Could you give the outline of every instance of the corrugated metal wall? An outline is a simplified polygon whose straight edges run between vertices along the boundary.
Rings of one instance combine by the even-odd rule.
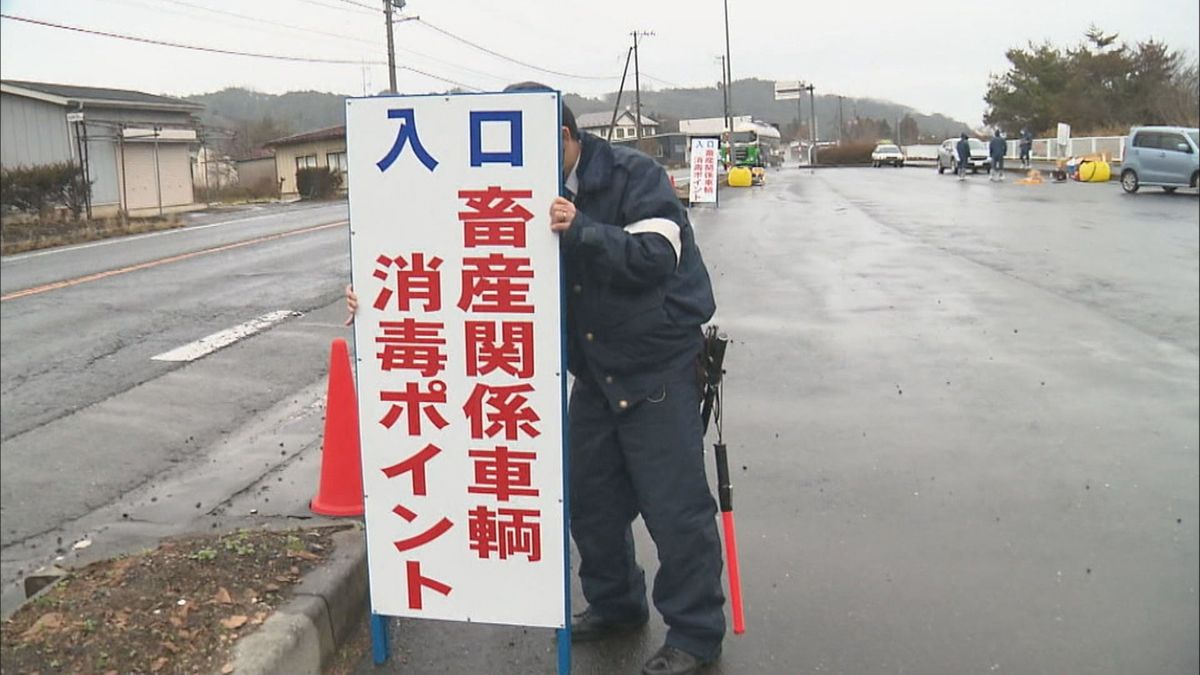
[[[75,154],[66,118],[65,107],[9,94],[0,94],[0,118],[4,120],[0,127],[0,165],[7,167],[40,165],[73,160]]]
[[[88,155],[89,177],[92,183],[92,205],[120,204],[120,197],[118,178],[117,157],[113,130],[104,126],[93,124],[87,124],[86,134]]]

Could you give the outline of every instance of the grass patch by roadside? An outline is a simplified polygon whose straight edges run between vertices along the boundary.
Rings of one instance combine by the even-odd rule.
[[[279,531],[247,529],[224,535],[206,535],[171,539],[144,553],[95,562],[71,573],[23,607],[3,624],[0,652],[0,671],[7,673],[131,673],[232,672],[231,653],[236,642],[254,630],[292,595],[293,589],[304,573],[325,559],[333,549],[332,533],[350,526]]]
[[[0,255],[8,255],[57,246],[81,243],[121,236],[183,227],[183,220],[176,215],[170,215],[162,218],[147,218],[129,219],[124,225],[117,219],[68,222],[11,221],[0,224]]]

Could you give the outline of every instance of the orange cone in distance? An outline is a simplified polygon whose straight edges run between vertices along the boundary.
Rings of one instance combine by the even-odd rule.
[[[317,496],[310,503],[310,510],[320,515],[341,517],[363,515],[364,509],[360,438],[356,397],[346,341],[340,338],[332,341],[320,476]]]

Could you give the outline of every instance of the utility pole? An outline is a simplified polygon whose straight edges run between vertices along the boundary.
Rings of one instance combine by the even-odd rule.
[[[819,137],[817,126],[817,116],[815,110],[815,104],[814,85],[808,84],[807,89],[810,95],[810,112],[812,120],[812,128],[811,130],[814,142],[814,146]]]
[[[640,93],[640,73],[638,61],[638,36],[652,36],[655,34],[651,31],[630,31],[633,38],[633,56],[635,72],[635,120],[636,138],[639,143],[642,138],[642,131]]]
[[[733,105],[733,101],[731,88],[732,84],[729,27],[729,23],[728,0],[724,0],[724,25],[725,31],[726,53],[724,60],[727,104],[727,124],[730,136],[730,152],[729,159],[732,163]]]
[[[803,121],[802,110],[803,94],[799,93],[797,96],[797,107],[796,130],[796,136],[798,142],[800,139],[800,134]]]
[[[393,27],[394,22],[404,22],[419,19],[419,16],[408,16],[394,19],[394,10],[402,10],[406,4],[406,0],[383,0],[386,28],[388,59],[389,93],[397,93],[395,50],[394,46]]]
[[[733,154],[732,151],[732,130],[729,93],[728,72],[726,68],[726,57],[723,55],[718,56],[721,66],[721,76],[720,87],[722,91],[723,99],[723,117],[726,134],[723,134],[726,147],[726,161],[731,163]]]
[[[206,136],[202,130],[200,153],[199,156],[203,162],[205,193],[205,198],[206,206],[211,205],[211,190],[209,178],[209,154]]]
[[[844,128],[843,105],[843,96],[838,95],[838,119],[839,123],[838,134],[838,140],[839,146],[843,141]]]
[[[718,58],[721,64],[721,86],[723,97],[723,114],[727,128],[729,126],[730,118],[729,98],[727,74],[725,63],[725,56],[721,54]]]
[[[809,162],[810,166],[814,165],[816,156],[817,142],[818,137],[816,127],[815,100],[813,93],[815,88],[811,83],[805,83],[801,82],[801,90],[809,92],[810,98],[810,149]],[[798,97],[802,100],[804,94],[800,93]]]
[[[620,103],[631,57],[633,52],[632,46],[627,52],[627,57],[620,84],[615,100],[613,113],[605,140],[611,142],[614,138],[616,120],[619,112]]]
[[[405,4],[405,0],[383,0],[385,16],[388,59],[389,89],[389,93],[397,93],[395,57],[393,29],[393,6],[396,9],[402,9]]]

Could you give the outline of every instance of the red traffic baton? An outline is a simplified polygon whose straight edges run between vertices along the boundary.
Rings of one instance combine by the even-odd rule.
[[[735,634],[742,634],[745,630],[745,624],[742,597],[735,524],[732,502],[732,488],[729,477],[726,447],[724,443],[719,442],[714,445],[718,477],[718,499],[721,512],[730,591],[730,598],[733,616],[733,629]]]
[[[707,431],[709,420],[713,419],[717,434],[717,442],[713,445],[717,471],[718,501],[722,517],[722,525],[728,574],[734,633],[739,635],[745,632],[745,625],[735,523],[732,502],[732,487],[728,465],[727,447],[723,440],[722,408],[723,362],[729,339],[713,325],[706,330],[704,357],[704,369],[705,381],[702,414],[703,430]]]

